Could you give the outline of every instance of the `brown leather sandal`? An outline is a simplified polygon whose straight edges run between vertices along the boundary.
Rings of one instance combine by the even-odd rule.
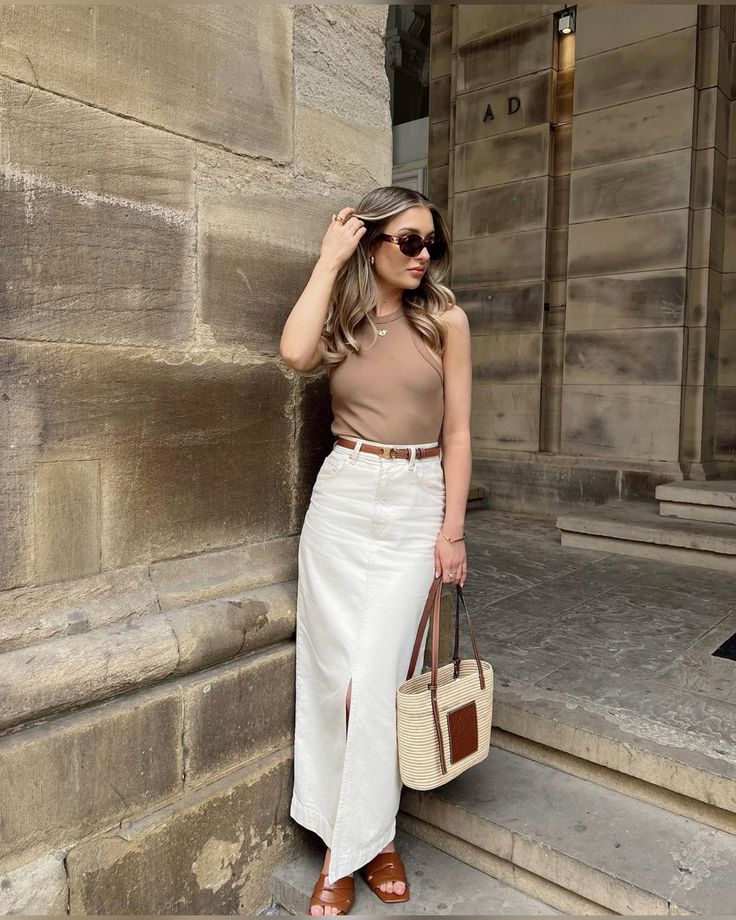
[[[321,872],[315,883],[309,905],[308,914],[313,906],[332,907],[338,907],[338,915],[348,913],[353,904],[355,895],[354,890],[354,879],[353,875],[341,877],[331,884],[327,884],[327,872]]]
[[[398,852],[380,852],[367,864],[359,871],[373,892],[385,903],[402,902],[410,900],[410,892],[403,862]],[[402,881],[405,885],[405,891],[401,894],[381,890],[379,885],[391,881]]]

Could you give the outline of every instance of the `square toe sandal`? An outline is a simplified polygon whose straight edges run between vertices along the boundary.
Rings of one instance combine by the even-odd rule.
[[[359,871],[373,892],[385,903],[402,902],[410,900],[410,892],[403,862],[399,852],[380,852]],[[391,881],[402,881],[405,885],[405,891],[401,894],[381,890],[378,885]]]
[[[328,872],[321,872],[315,883],[309,904],[308,914],[313,906],[332,907],[338,907],[338,914],[347,914],[354,903],[354,875],[345,876],[328,885],[326,880]]]

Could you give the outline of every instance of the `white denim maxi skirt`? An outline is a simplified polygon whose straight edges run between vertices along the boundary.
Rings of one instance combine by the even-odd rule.
[[[331,851],[328,884],[361,868],[394,838],[401,790],[396,733],[396,689],[405,681],[420,617],[434,577],[434,549],[445,513],[445,486],[441,455],[425,458],[387,458],[359,450],[361,443],[378,444],[360,438],[354,448],[335,445],[319,470],[299,541],[296,629],[296,681],[293,791],[289,814],[300,824],[319,835]],[[350,712],[346,737],[346,691],[352,678]],[[426,639],[425,631],[415,673],[421,672]],[[409,448],[438,446],[434,443],[390,445]]]

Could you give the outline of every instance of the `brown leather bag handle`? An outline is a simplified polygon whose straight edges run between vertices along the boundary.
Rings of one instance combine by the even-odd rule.
[[[457,677],[459,673],[460,660],[459,655],[459,607],[461,599],[464,608],[469,628],[474,655],[477,664],[481,689],[485,689],[485,681],[479,652],[471,621],[460,585],[456,584],[455,634],[453,660],[455,664],[453,677]],[[420,619],[406,679],[409,680],[413,675],[416,668],[419,650],[423,636],[435,598],[435,591],[441,594],[443,574],[439,574],[433,581]],[[436,635],[439,631],[439,626],[437,622],[437,628],[433,627]],[[439,614],[439,602],[437,608]],[[432,662],[436,664],[436,659]]]
[[[438,746],[441,770],[444,775],[448,771],[445,760],[440,717],[437,695],[438,663],[439,651],[439,622],[441,603],[441,583],[434,596],[432,633],[431,680],[428,686],[430,694]]]
[[[460,601],[462,601],[468,624],[474,656],[477,664],[479,677],[480,689],[485,690],[485,679],[483,671],[479,652],[471,621],[460,585],[456,584],[456,601],[455,634],[454,652],[453,660],[455,664],[453,677],[456,678],[459,674],[460,663],[459,650],[459,607]]]
[[[437,697],[438,660],[439,656],[439,623],[443,574],[433,580],[420,620],[407,676],[407,681],[413,676],[416,665],[422,637],[429,618],[430,609],[432,609],[432,635],[431,678],[429,687],[442,774],[447,774],[447,769],[442,738],[441,721]],[[453,679],[458,678],[460,665],[459,650],[459,605],[462,600],[469,626],[474,655],[478,668],[480,688],[485,690],[485,680],[477,644],[468,611],[460,585],[456,584],[455,638],[453,659],[454,663]]]
[[[408,680],[413,676],[416,665],[422,638],[429,617],[429,613],[434,600],[434,595],[436,591],[441,589],[442,576],[439,576],[433,580],[419,623],[410,663],[406,679]]]

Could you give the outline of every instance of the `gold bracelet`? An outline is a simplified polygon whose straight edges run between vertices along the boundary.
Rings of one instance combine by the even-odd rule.
[[[449,542],[451,543],[458,542],[464,540],[464,535],[458,538],[452,538],[448,536],[442,531],[440,531],[441,535]]]

